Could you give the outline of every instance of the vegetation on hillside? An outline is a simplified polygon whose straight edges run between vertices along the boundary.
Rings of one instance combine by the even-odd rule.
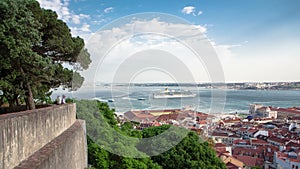
[[[91,62],[89,54],[84,47],[84,41],[79,37],[72,37],[70,30],[66,24],[61,20],[59,20],[57,15],[54,11],[42,9],[36,0],[0,0],[0,7],[0,90],[4,93],[0,97],[0,102],[8,101],[10,107],[20,105],[23,100],[26,104],[28,109],[35,109],[35,100],[49,98],[51,94],[50,89],[61,87],[77,90],[82,84],[84,79],[80,75],[78,71],[86,69]],[[74,67],[70,69],[63,66],[66,63]]]
[[[181,128],[168,125],[164,125],[157,127],[152,127],[139,131],[133,128],[136,123],[127,122],[120,124],[114,114],[114,110],[109,108],[109,107],[106,103],[84,100],[76,101],[77,107],[77,114],[78,118],[85,119],[86,123],[88,138],[88,156],[89,164],[96,168],[139,168],[143,169],[150,168],[198,168],[226,169],[226,167],[216,155],[214,150],[209,145],[207,142],[201,142],[198,135],[195,133]],[[172,138],[181,137],[183,129],[187,134],[177,145],[173,145],[169,150],[158,155],[152,156],[156,151],[165,146],[169,146],[168,142],[172,136]],[[117,150],[112,150],[108,147],[115,147],[121,151],[125,151],[130,156],[137,155],[133,153],[137,153],[146,158],[131,158],[120,156],[113,152]],[[159,135],[169,133],[152,142],[142,142],[140,138],[150,138]],[[125,137],[123,138],[117,137],[117,132]],[[163,132],[171,128],[175,128],[170,132]],[[133,140],[128,139],[129,135]]]

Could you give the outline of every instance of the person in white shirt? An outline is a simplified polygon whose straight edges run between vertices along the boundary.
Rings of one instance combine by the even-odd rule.
[[[56,100],[56,104],[60,105],[62,102],[62,100],[60,96],[57,96]]]
[[[64,94],[62,97],[61,104],[65,104],[66,102],[66,96]]]

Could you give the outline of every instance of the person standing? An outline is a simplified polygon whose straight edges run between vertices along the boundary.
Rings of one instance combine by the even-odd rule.
[[[60,96],[57,96],[56,100],[56,104],[60,105],[62,102],[62,100]]]
[[[66,102],[66,96],[64,94],[62,97],[61,104],[65,104]]]

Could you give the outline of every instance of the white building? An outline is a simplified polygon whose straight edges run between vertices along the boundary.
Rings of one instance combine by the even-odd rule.
[[[253,115],[256,113],[257,109],[261,108],[264,106],[261,104],[250,104],[249,108],[249,112],[252,116]]]
[[[254,136],[255,138],[260,135],[265,136],[269,137],[267,136],[269,136],[269,132],[266,130],[260,130],[258,131],[254,134]]]
[[[277,111],[272,111],[270,107],[267,106],[267,107],[260,104],[250,104],[249,111],[250,115],[254,117],[265,118],[272,118],[277,119]]]
[[[297,154],[293,152],[288,153],[276,152],[274,154],[274,158],[273,165],[274,165],[276,169],[300,169],[300,155]]]

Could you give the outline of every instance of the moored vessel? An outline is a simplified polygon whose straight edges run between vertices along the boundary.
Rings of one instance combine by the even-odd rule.
[[[196,95],[197,94],[190,92],[192,91],[183,90],[185,91],[179,90],[170,90],[167,88],[165,88],[165,90],[160,92],[154,93],[153,96],[154,99],[171,98],[186,98],[195,97]]]

